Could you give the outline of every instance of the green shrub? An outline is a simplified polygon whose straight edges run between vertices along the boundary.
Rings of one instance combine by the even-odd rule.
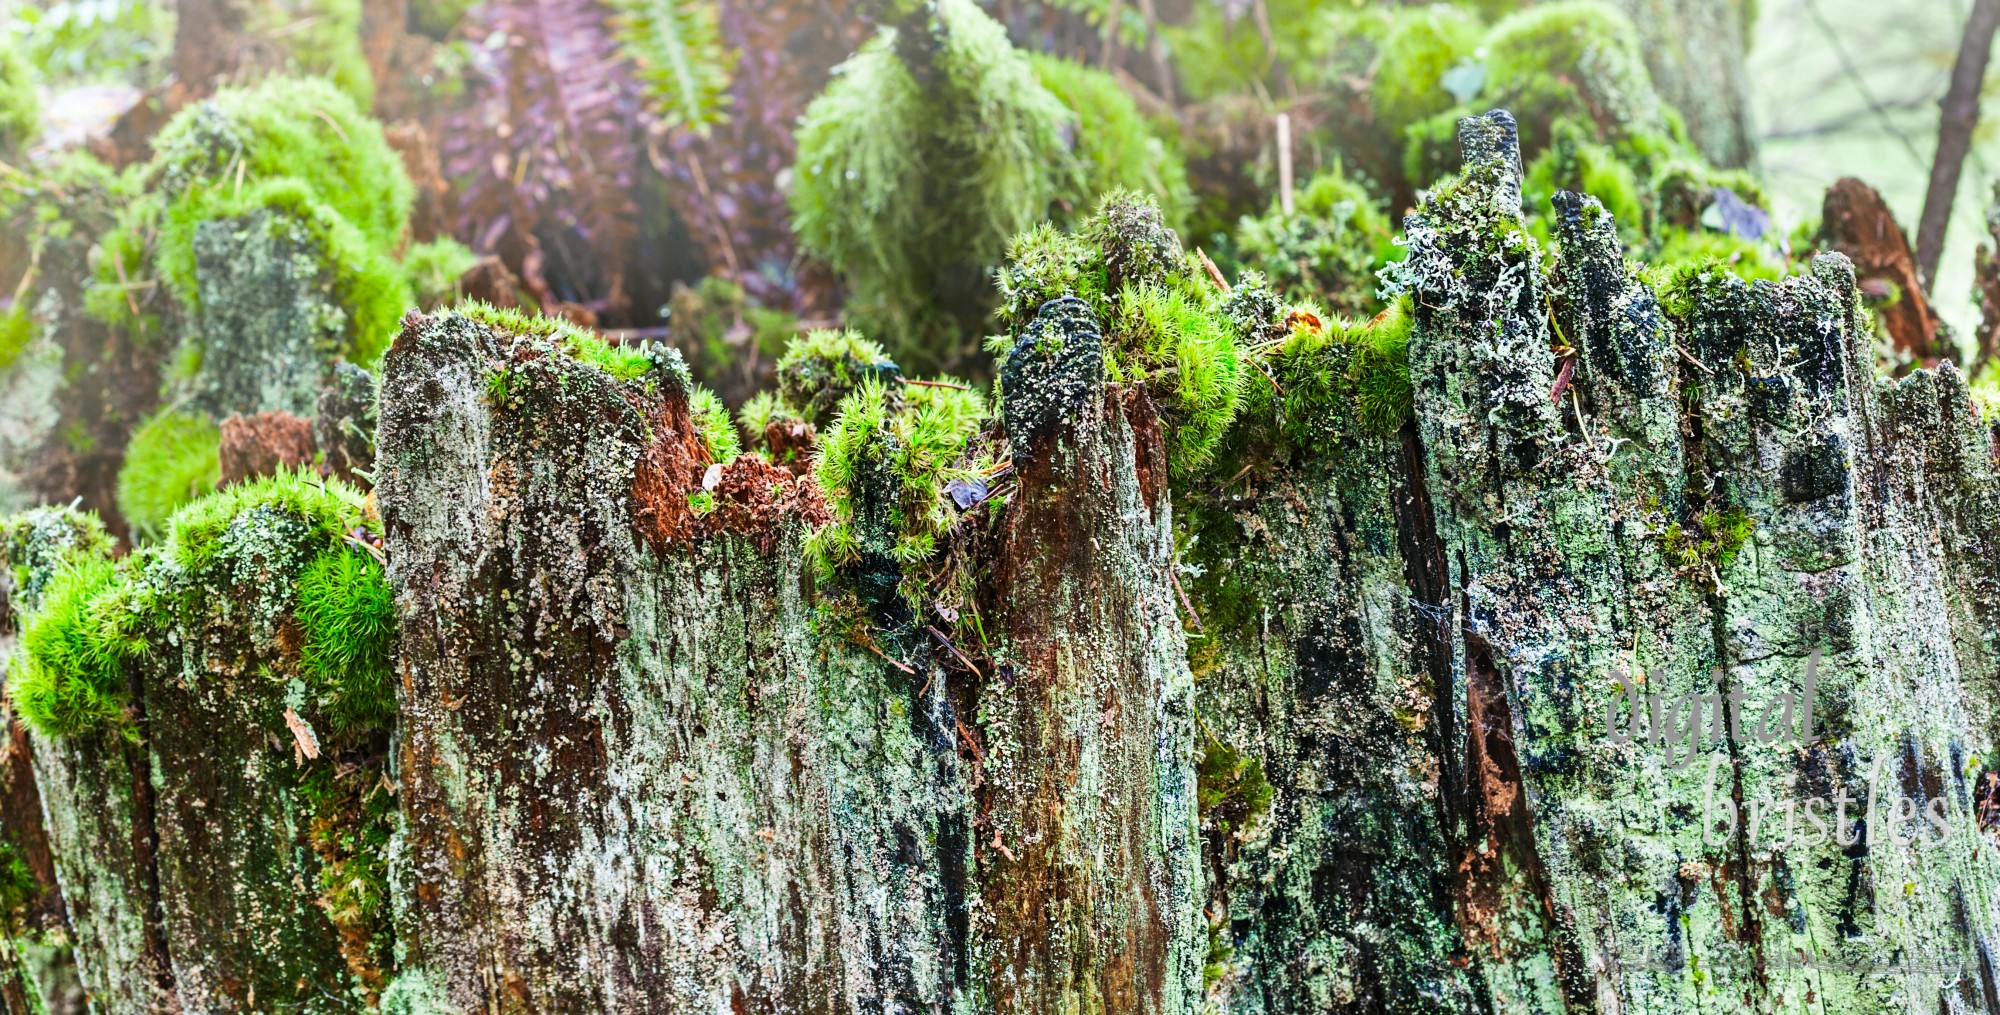
[[[165,533],[168,520],[180,507],[214,491],[220,477],[218,427],[210,419],[168,407],[158,412],[141,424],[131,437],[118,475],[116,501],[136,539],[157,539]]]

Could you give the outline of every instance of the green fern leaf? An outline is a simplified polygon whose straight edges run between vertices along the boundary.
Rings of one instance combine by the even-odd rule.
[[[651,114],[668,130],[686,129],[705,134],[712,125],[727,121],[728,90],[737,55],[723,45],[719,24],[720,10],[717,0],[614,0],[616,32],[622,48],[637,66],[639,77],[648,95]]]

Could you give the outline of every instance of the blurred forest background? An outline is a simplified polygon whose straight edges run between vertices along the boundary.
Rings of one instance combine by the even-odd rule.
[[[1767,278],[1798,269],[1809,250],[1837,248],[1856,258],[1882,321],[1886,368],[1950,358],[1981,371],[1994,341],[1978,294],[2000,292],[1988,255],[1996,127],[1976,127],[1932,283],[1911,262],[1947,90],[1974,0],[1595,0],[1366,4],[1343,0],[814,0],[192,0],[176,5],[117,0],[14,2],[0,38],[0,202],[11,226],[0,250],[0,503],[72,498],[144,533],[209,485],[217,416],[273,408],[270,397],[200,399],[204,302],[197,225],[297,198],[359,246],[340,263],[336,356],[370,367],[402,310],[470,297],[567,318],[616,342],[667,341],[740,417],[750,445],[790,407],[769,391],[790,340],[817,329],[851,327],[909,370],[983,382],[992,374],[985,341],[1007,296],[993,281],[1011,243],[1040,221],[1080,228],[1107,191],[1144,192],[1223,279],[1258,271],[1286,300],[1359,321],[1387,307],[1377,273],[1400,258],[1399,223],[1419,192],[1456,169],[1455,119],[1498,104],[1522,116],[1531,227],[1546,241],[1549,194],[1562,187],[1592,191],[1618,216],[1632,259],[1662,272],[1706,258]],[[1868,186],[1828,196],[1848,176]]]

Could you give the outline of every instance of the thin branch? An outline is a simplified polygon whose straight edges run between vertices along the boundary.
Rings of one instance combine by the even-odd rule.
[[[1943,251],[1944,240],[1964,164],[1979,117],[1980,94],[1996,30],[2000,30],[2000,0],[1976,0],[1964,30],[1949,87],[1942,101],[1936,157],[1932,163],[1928,189],[1916,236],[1916,259],[1924,284],[1933,284]]]

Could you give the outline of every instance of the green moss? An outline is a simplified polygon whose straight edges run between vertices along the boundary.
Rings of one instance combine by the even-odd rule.
[[[1260,272],[1284,298],[1297,302],[1322,299],[1338,312],[1360,315],[1374,309],[1374,269],[1394,255],[1393,231],[1376,201],[1357,183],[1349,179],[1337,168],[1313,177],[1297,195],[1293,214],[1286,216],[1275,199],[1265,215],[1240,219],[1235,236],[1237,254],[1246,269]]]
[[[18,47],[12,32],[0,33],[0,157],[12,158],[25,151],[40,134],[41,111],[35,69]]]
[[[1156,198],[1133,191],[1115,191],[1105,194],[1080,234],[1096,248],[1105,273],[1105,291],[1114,293],[1131,285],[1145,284],[1158,285],[1188,281],[1186,255],[1178,235],[1168,226]]]
[[[694,425],[702,437],[713,462],[726,464],[741,453],[742,446],[735,426],[726,407],[717,396],[705,388],[694,386],[689,393],[689,406]]]
[[[987,463],[964,460],[967,444],[986,416],[985,400],[975,391],[946,387],[915,386],[895,405],[880,380],[868,378],[843,400],[832,424],[821,436],[814,468],[815,479],[828,496],[834,519],[807,538],[806,553],[822,576],[831,579],[841,568],[861,562],[864,550],[892,558],[905,565],[927,560],[956,515],[944,489],[952,479],[973,479]],[[884,477],[886,489],[876,491],[878,517],[862,519],[859,500],[870,494],[860,488],[869,476]],[[906,577],[905,595],[920,603],[921,583]],[[862,531],[865,526],[879,527],[881,531]]]
[[[153,139],[155,155],[148,174],[170,203],[198,190],[235,191],[239,177],[244,187],[268,179],[295,178],[311,195],[352,225],[374,249],[385,253],[396,248],[405,231],[413,190],[399,156],[387,143],[382,130],[349,95],[321,79],[271,78],[251,88],[228,88],[175,116]]]
[[[1409,298],[1403,295],[1377,318],[1365,325],[1347,332],[1353,351],[1348,376],[1353,386],[1357,417],[1367,431],[1383,437],[1395,434],[1414,412],[1414,396],[1409,374],[1408,344],[1412,325]]]
[[[572,339],[571,350],[578,360],[590,365],[619,380],[633,380],[645,377],[656,367],[654,357],[643,347],[612,344],[588,334],[580,333]]]
[[[464,245],[450,238],[440,238],[430,242],[413,245],[404,255],[402,269],[417,307],[426,310],[455,302],[459,295],[458,280],[476,263],[477,257]]]
[[[381,564],[362,548],[348,546],[321,551],[306,567],[297,580],[295,614],[303,636],[299,662],[301,674],[320,696],[322,707],[332,719],[336,731],[385,727],[395,714],[395,699],[390,654],[395,625],[393,599]]]
[[[777,383],[784,404],[792,408],[800,418],[817,425],[826,421],[831,411],[867,381],[888,381],[900,376],[896,364],[887,357],[880,346],[853,330],[837,331],[821,329],[797,337],[788,345],[776,368]]]
[[[1133,190],[1157,197],[1167,222],[1181,225],[1194,200],[1180,154],[1168,145],[1173,135],[1164,136],[1142,117],[1128,92],[1111,75],[1071,61],[1039,53],[1027,55],[1041,84],[1069,110],[1076,125],[1067,181],[1056,199],[1073,214],[1091,206],[1099,196],[1117,190]]]
[[[308,525],[308,542],[324,550],[342,546],[347,533],[360,528],[380,534],[380,522],[367,510],[365,495],[334,479],[323,480],[309,471],[280,470],[275,474],[237,484],[185,506],[168,521],[165,555],[186,573],[202,574],[217,560],[220,538],[238,516],[258,508],[284,514]]]
[[[1485,30],[1476,17],[1460,7],[1434,4],[1398,10],[1380,42],[1378,63],[1368,91],[1370,107],[1376,120],[1392,130],[1450,109],[1458,101],[1446,87],[1446,75],[1474,53]]]
[[[1229,835],[1248,828],[1268,812],[1274,793],[1258,760],[1211,736],[1207,740],[1197,771],[1197,804],[1202,824],[1220,834]]]
[[[1780,279],[1785,273],[1785,266],[1773,258],[1771,250],[1762,244],[1746,240],[1728,233],[1699,229],[1695,231],[1671,233],[1653,258],[1655,272],[1724,270],[1746,279]]]
[[[766,430],[771,423],[783,418],[797,418],[796,413],[787,407],[783,401],[775,392],[761,391],[754,395],[741,406],[737,413],[739,425],[751,446],[761,445]]]
[[[1495,86],[1481,101],[1512,110],[1523,124],[1545,128],[1561,115],[1579,109],[1603,128],[1621,133],[1663,131],[1665,120],[1641,55],[1637,29],[1623,13],[1600,0],[1560,0],[1527,7],[1496,22],[1483,41],[1488,79]]]
[[[0,375],[4,375],[26,352],[38,332],[34,321],[24,300],[0,314]]]
[[[1609,147],[1588,139],[1571,121],[1556,124],[1550,145],[1528,165],[1523,182],[1523,205],[1537,238],[1546,243],[1551,238],[1552,199],[1557,190],[1569,190],[1593,196],[1613,215],[1620,230],[1630,244],[1642,238],[1647,221],[1643,195],[1634,168]]]
[[[1044,302],[1066,296],[1081,298],[1102,316],[1106,299],[1104,266],[1096,246],[1077,235],[1061,229],[1050,223],[1042,223],[1018,235],[1010,244],[1006,263],[996,270],[996,283],[1001,298],[997,318],[1004,337],[1011,341],[1011,335],[1024,329]],[[1007,348],[989,346],[989,351],[1003,358]]]
[[[10,667],[8,695],[24,719],[44,736],[71,737],[98,728],[123,726],[128,692],[123,666],[146,649],[141,630],[144,597],[141,588],[131,580],[128,567],[96,552],[80,551],[66,556],[48,585],[39,607],[25,619],[16,666]]]
[[[37,609],[44,591],[53,579],[61,562],[72,553],[109,557],[116,544],[96,515],[58,506],[41,506],[0,520],[0,564],[11,568],[13,584],[10,594],[13,608],[24,613]]]
[[[1566,126],[1581,139],[1607,145],[1642,178],[1649,176],[1651,164],[1687,147],[1670,136],[1670,117],[1653,89],[1641,56],[1636,29],[1625,15],[1600,0],[1563,0],[1521,8],[1492,25],[1477,49],[1484,84],[1476,99],[1404,126],[1404,175],[1413,186],[1424,186],[1457,166],[1456,120],[1490,108],[1507,108],[1518,119],[1523,157],[1531,162],[1549,146],[1559,127]],[[1616,195],[1599,194],[1608,206]]]
[[[12,841],[0,837],[0,932],[12,938],[22,936],[32,931],[22,923],[21,914],[41,895],[41,888],[22,850]]]
[[[131,436],[117,480],[117,503],[136,539],[155,539],[164,534],[169,517],[179,508],[214,490],[220,478],[219,453],[219,431],[215,423],[204,417],[168,407],[147,418]]]
[[[1754,519],[1738,507],[1722,510],[1710,508],[1698,514],[1690,525],[1675,521],[1660,533],[1659,542],[1663,553],[1678,570],[1699,572],[1702,577],[1709,577],[1708,566],[1712,564],[1715,574],[1728,568],[1756,528]]]
[[[347,766],[320,764],[301,768],[295,792],[307,815],[309,841],[320,862],[317,880],[320,906],[343,937],[342,951],[351,968],[357,966],[379,974],[392,968],[394,959],[388,856],[397,813],[394,795],[386,788],[379,769],[369,765]]]
[[[799,122],[791,204],[794,226],[804,251],[832,266],[850,285],[849,315],[874,333],[896,336],[898,357],[915,366],[942,364],[971,351],[973,336],[992,305],[988,274],[1016,233],[1049,214],[1063,187],[1071,154],[1063,136],[1074,124],[1071,112],[1038,81],[1034,66],[1008,43],[1005,31],[970,0],[935,0],[877,36],[837,69],[825,92],[813,101]]]
[[[1183,288],[1144,284],[1121,291],[1114,328],[1121,345],[1133,353],[1137,368],[1159,389],[1163,421],[1168,425],[1169,463],[1176,473],[1186,474],[1207,463],[1234,416],[1249,366],[1241,362],[1233,328],[1212,304]]]

